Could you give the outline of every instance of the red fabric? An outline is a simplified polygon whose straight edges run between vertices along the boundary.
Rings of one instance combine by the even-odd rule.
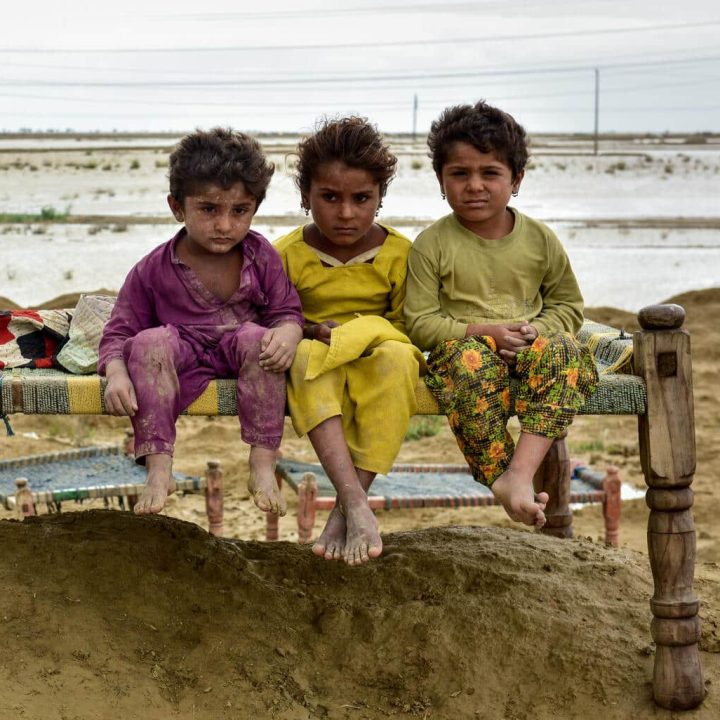
[[[67,338],[72,311],[58,310],[37,311],[26,309],[0,311],[0,369],[9,368],[48,368],[57,367],[55,357]]]

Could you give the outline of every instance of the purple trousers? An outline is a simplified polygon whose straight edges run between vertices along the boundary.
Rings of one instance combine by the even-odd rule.
[[[135,435],[135,455],[138,460],[149,454],[173,454],[176,435],[175,425],[178,417],[203,391],[212,379],[220,377],[237,377],[237,403],[242,439],[250,445],[271,449],[279,448],[284,423],[286,392],[285,374],[266,371],[259,366],[260,342],[268,328],[247,321],[235,331],[224,334],[217,345],[211,348],[203,347],[196,342],[182,338],[175,326],[167,325],[144,330],[126,341],[123,347],[124,359],[136,393],[138,410],[131,420]]]

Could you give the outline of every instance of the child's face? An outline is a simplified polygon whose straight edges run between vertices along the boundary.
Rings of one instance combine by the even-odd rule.
[[[243,183],[239,181],[227,189],[214,184],[203,185],[191,195],[187,196],[181,205],[172,196],[168,196],[168,203],[175,218],[186,225],[188,248],[197,253],[213,255],[227,253],[239,244],[248,233],[257,205],[255,197],[248,193]]]
[[[312,179],[308,197],[303,197],[305,205],[310,207],[314,223],[323,235],[331,244],[339,246],[350,246],[363,239],[372,227],[380,204],[380,192],[379,183],[375,181],[370,173],[364,169],[352,168],[339,161],[334,161],[320,166]]]
[[[506,209],[512,193],[518,190],[523,177],[523,170],[514,179],[511,169],[493,153],[483,153],[467,142],[455,142],[448,153],[447,160],[443,166],[439,180],[448,202],[461,224],[480,236],[491,239],[502,237],[509,232]]]

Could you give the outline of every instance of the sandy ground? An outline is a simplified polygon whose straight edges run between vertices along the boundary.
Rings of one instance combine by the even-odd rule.
[[[701,658],[708,694],[702,707],[685,715],[657,709],[650,698],[654,648],[649,635],[651,582],[646,547],[647,509],[642,500],[623,503],[620,550],[604,548],[601,508],[590,506],[574,512],[575,540],[563,541],[528,532],[510,522],[499,508],[378,512],[386,549],[381,559],[359,569],[322,561],[297,544],[295,495],[288,493],[289,513],[280,523],[281,543],[264,544],[265,520],[246,494],[247,455],[233,418],[181,418],[175,469],[199,476],[209,459],[220,459],[226,475],[225,540],[208,536],[202,496],[171,497],[164,516],[144,520],[97,504],[64,505],[64,513],[20,523],[0,508],[0,684],[0,719],[52,720],[274,718],[472,718],[532,719],[720,718],[720,492],[715,481],[720,453],[718,442],[717,370],[720,354],[713,329],[720,312],[720,287],[671,298],[686,307],[693,345],[697,447],[695,516],[698,542],[695,588],[702,602]],[[718,218],[716,155],[705,148],[648,148],[652,161],[629,155],[626,167],[606,172],[616,158],[540,158],[526,197],[550,216],[552,197],[567,194],[565,220],[576,214],[623,216],[655,215]],[[72,204],[72,213],[163,213],[162,153],[150,148],[137,155],[141,167],[130,170],[135,151],[115,154],[102,150],[34,154],[18,150],[0,153],[0,200],[4,210],[37,212],[41,206]],[[128,422],[114,417],[12,417],[15,437],[0,439],[0,459],[122,440]],[[617,464],[625,481],[641,486],[635,418],[578,418],[568,438],[572,456],[599,468]],[[398,196],[397,213],[413,212],[416,219],[439,214],[434,199],[411,205],[431,190],[427,164],[417,171],[411,154],[403,155],[404,170],[388,197]],[[446,426],[434,436],[404,443],[400,462],[458,462],[462,459]],[[632,330],[635,315],[609,307],[588,309],[587,316]],[[312,449],[288,427],[282,449],[285,456],[312,461]],[[91,235],[109,245],[131,231],[113,231],[114,220]],[[0,306],[15,298],[6,268],[0,266]],[[272,212],[286,212],[292,188],[285,179]],[[5,225],[7,239],[17,232],[31,240],[39,225]],[[662,284],[650,283],[658,301],[674,293]],[[673,172],[664,172],[662,154],[672,153]],[[67,167],[66,162],[94,162],[95,168]],[[588,180],[587,163],[604,166]],[[629,163],[643,163],[624,179]],[[17,157],[23,166],[2,169]],[[104,285],[84,280],[83,290]],[[78,225],[85,239],[92,224]],[[44,273],[57,268],[45,259]]]
[[[357,570],[319,560],[295,540],[295,497],[291,492],[289,515],[281,521],[281,543],[263,544],[264,520],[246,493],[246,456],[233,419],[185,418],[181,420],[176,469],[201,474],[208,459],[220,458],[226,473],[226,541],[207,535],[202,497],[172,497],[165,517],[142,519],[117,511],[65,512],[23,523],[0,522],[0,535],[6,561],[0,567],[0,669],[10,691],[0,696],[0,718],[245,718],[385,718],[667,718],[680,716],[655,708],[651,699],[653,645],[649,634],[651,579],[645,547],[646,508],[641,500],[623,504],[620,551],[603,547],[601,509],[588,506],[574,513],[576,540],[562,541],[527,532],[507,520],[499,508],[378,512],[386,549],[381,559]],[[693,340],[698,466],[695,480],[698,551],[695,588],[702,601],[703,634],[700,646],[708,694],[703,706],[686,716],[710,720],[720,712],[720,534],[717,522],[720,498],[716,484],[718,411],[715,384],[720,353],[710,331],[720,309],[719,289],[673,298],[686,307]],[[13,417],[14,436],[0,445],[0,458],[122,439],[124,419]],[[641,485],[634,418],[588,418],[577,419],[570,436],[571,454],[597,467],[618,464],[625,480]],[[404,443],[401,461],[457,462],[461,456],[445,427],[436,436]],[[312,450],[288,428],[282,451],[288,456],[310,460]],[[630,328],[634,317],[618,309],[588,310],[590,316]]]

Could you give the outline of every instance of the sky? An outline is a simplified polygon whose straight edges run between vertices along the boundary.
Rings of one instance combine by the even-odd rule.
[[[720,4],[715,0],[685,0],[681,3],[652,0],[475,0],[471,2],[416,0],[266,0],[252,3],[235,0],[177,0],[173,2],[36,0],[3,4],[0,32],[0,130],[153,131],[185,132],[196,127],[229,126],[248,131],[307,132],[321,116],[357,114],[370,118],[385,132],[424,132],[445,106],[484,99],[510,112],[531,132],[593,133],[596,121],[600,132],[720,132]]]

